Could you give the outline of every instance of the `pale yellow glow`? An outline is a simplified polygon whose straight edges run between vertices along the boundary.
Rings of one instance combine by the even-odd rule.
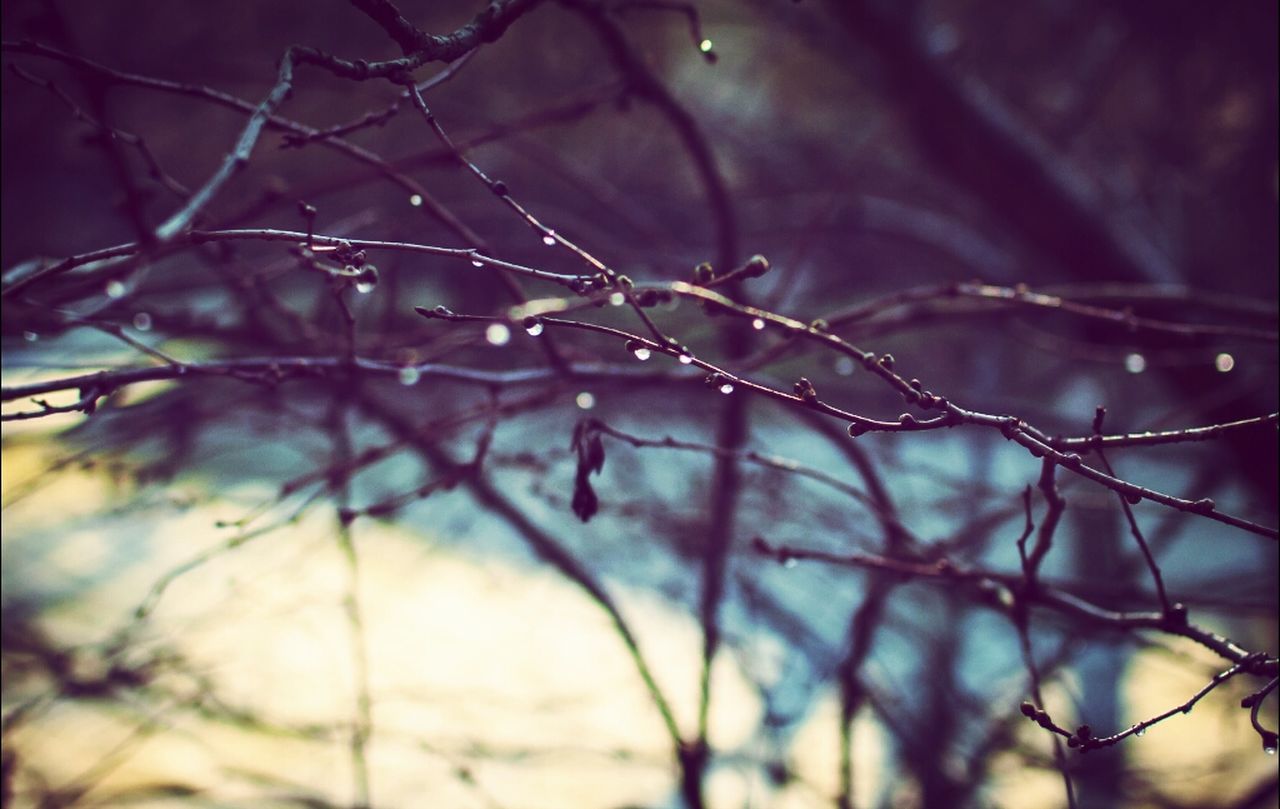
[[[373,731],[366,755],[375,804],[412,806],[427,793],[438,806],[608,806],[668,804],[677,788],[670,739],[608,617],[577,587],[543,566],[504,557],[469,555],[467,537],[440,538],[362,519],[354,525]],[[356,713],[357,667],[346,611],[350,572],[338,545],[332,508],[318,506],[313,514],[211,558],[173,581],[130,639],[137,650],[162,649],[181,658],[181,666],[161,668],[153,691],[143,701],[58,701],[23,724],[5,741],[57,785],[119,751],[119,759],[90,796],[149,783],[182,782],[207,791],[209,801],[248,802],[283,791],[348,804],[355,791],[348,732]],[[273,495],[266,485],[225,492],[219,500],[181,486],[142,492],[153,505],[120,517],[110,514],[133,485],[74,468],[46,477],[49,464],[67,452],[23,435],[4,446],[3,530],[7,582],[64,598],[40,614],[40,626],[62,645],[79,644],[74,670],[101,673],[100,644],[126,625],[158,580],[201,553],[221,549],[242,529],[213,527],[218,520],[234,520]],[[756,643],[743,659],[722,653],[713,670],[710,738],[723,763],[705,783],[712,809],[757,805],[797,809],[832,805],[839,788],[838,704],[833,691],[820,696],[782,755],[797,779],[779,788],[763,779],[755,757],[768,756],[755,737],[763,709],[740,664],[768,681],[790,652],[784,644]],[[1258,751],[1240,765],[1263,776],[1275,760],[1262,754],[1237,705],[1245,683],[1232,683],[1207,697],[1190,715],[1175,716],[1125,748],[1135,765],[1187,801],[1237,795],[1254,781],[1212,771],[1220,752]],[[701,636],[697,621],[653,592],[606,582],[642,647],[686,737],[691,736],[697,713]],[[1158,714],[1195,693],[1222,663],[1188,642],[1169,652],[1139,652],[1124,683],[1128,722]],[[854,722],[855,804],[872,807],[886,789],[905,801],[912,786],[892,771],[889,734],[864,711]],[[997,756],[985,792],[995,804],[1035,809],[1062,806],[1062,778],[1051,769],[1029,770],[1020,758]],[[1059,723],[1075,726],[1070,679],[1045,684],[1047,707]],[[1050,739],[1039,727],[1020,720],[1016,732],[1025,747],[1049,755]],[[47,692],[47,681],[10,681],[5,698],[17,700]],[[204,681],[228,712],[196,710]]]
[[[374,731],[366,756],[377,804],[411,805],[425,790],[454,806],[485,805],[485,794],[505,806],[659,804],[676,789],[670,739],[608,617],[577,588],[547,569],[494,558],[471,558],[435,540],[371,521],[358,521],[354,529]],[[27,764],[70,778],[120,743],[151,709],[158,724],[126,752],[95,792],[181,779],[222,800],[255,795],[254,779],[273,779],[336,802],[349,801],[354,785],[345,732],[354,715],[356,680],[351,630],[343,606],[350,574],[335,539],[333,511],[319,508],[315,514],[219,555],[172,581],[134,637],[141,647],[166,647],[186,661],[182,667],[213,684],[220,703],[264,723],[259,727],[185,709],[199,691],[190,673],[162,673],[157,687],[172,694],[139,713],[121,704],[71,702],[33,720],[14,736]],[[228,501],[150,512],[128,530],[146,532],[145,554],[121,560],[119,527],[109,523],[64,533],[22,575],[41,591],[81,581],[77,597],[42,622],[60,640],[93,645],[121,627],[160,578],[202,552],[221,548],[241,529],[213,527],[216,521],[243,515],[262,490]],[[636,634],[685,734],[691,734],[696,714],[701,636],[695,621],[656,596],[614,585],[610,589]],[[6,561],[23,565],[36,525],[47,531],[72,512],[88,516],[111,503],[111,492],[100,476],[77,473],[32,493],[5,514]],[[760,720],[760,704],[730,654],[723,654],[713,669],[711,743],[721,750],[746,745]],[[35,449],[6,452],[6,469],[16,482],[43,469]],[[708,784],[709,794],[737,795],[727,774]]]

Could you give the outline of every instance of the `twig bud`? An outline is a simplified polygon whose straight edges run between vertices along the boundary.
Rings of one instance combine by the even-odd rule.
[[[767,259],[763,255],[755,254],[749,259],[744,267],[743,272],[744,277],[751,278],[761,277],[769,271],[770,265]]]

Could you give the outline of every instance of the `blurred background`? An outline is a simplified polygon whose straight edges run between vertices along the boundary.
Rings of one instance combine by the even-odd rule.
[[[738,389],[724,396],[669,355],[638,361],[617,337],[560,328],[525,335],[519,317],[542,311],[647,335],[634,310],[454,257],[370,249],[377,282],[346,286],[298,257],[294,241],[227,240],[93,262],[27,282],[65,257],[135,241],[181,208],[227,156],[293,43],[368,62],[401,55],[374,21],[344,2],[8,2],[3,5],[3,376],[5,388],[111,368],[332,357],[314,373],[190,373],[113,389],[96,407],[3,425],[3,793],[5,806],[412,807],[1060,807],[1068,801],[1051,736],[1019,713],[1023,699],[1043,704],[1059,724],[1108,736],[1184,703],[1231,663],[1182,637],[1126,630],[1033,608],[1027,632],[1042,694],[1029,675],[1007,589],[753,553],[752,540],[821,551],[937,561],[1017,576],[1027,485],[1036,524],[1046,515],[1039,459],[984,428],[848,437],[844,424]],[[1051,436],[1087,436],[1101,404],[1107,433],[1193,428],[1277,411],[1277,4],[1270,2],[699,2],[532,3],[498,39],[461,61],[417,69],[426,102],[454,144],[536,218],[642,288],[690,280],[701,261],[724,273],[760,253],[769,273],[719,290],[738,300],[827,328],[965,408],[1023,418]],[[244,165],[195,220],[197,228],[306,230],[337,237],[465,248],[552,273],[587,273],[580,256],[544,238],[465,169],[389,82],[348,80],[304,64],[289,98]],[[1266,681],[1241,675],[1141,737],[1066,761],[1079,807],[1266,807],[1280,805],[1276,771],[1239,701]],[[1270,656],[1277,654],[1277,542],[1145,500],[1132,508],[1174,599],[1196,624]],[[802,375],[834,406],[894,421],[903,399],[850,358],[656,292],[644,312],[700,359],[784,392]],[[1116,476],[1268,526],[1277,525],[1275,422],[1208,441],[1111,450]],[[1115,494],[1072,474],[1057,475],[1067,506],[1041,576],[1106,610],[1159,610],[1154,585]],[[483,6],[402,1],[400,12],[424,32],[453,33]],[[992,299],[1025,289],[1097,308],[1101,317]],[[494,322],[423,320],[412,308],[440,306]],[[585,478],[599,507],[587,522],[577,515]],[[5,399],[5,415],[40,409],[28,398]],[[597,475],[583,467],[596,440],[605,456]],[[76,403],[73,389],[46,397],[52,408]],[[1277,726],[1274,691],[1259,718]]]

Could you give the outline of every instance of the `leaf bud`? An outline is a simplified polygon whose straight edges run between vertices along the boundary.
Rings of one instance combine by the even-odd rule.
[[[770,265],[767,259],[763,255],[755,254],[749,259],[744,267],[743,275],[748,278],[755,278],[760,277],[769,271]]]
[[[1209,498],[1203,498],[1195,501],[1192,505],[1193,510],[1203,514],[1212,513],[1216,507],[1215,501]]]
[[[801,377],[793,386],[794,392],[803,400],[808,403],[813,403],[817,401],[818,397],[816,390],[811,382],[806,377]]]

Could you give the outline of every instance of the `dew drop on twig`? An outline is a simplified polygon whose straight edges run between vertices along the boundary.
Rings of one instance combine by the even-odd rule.
[[[133,327],[137,330],[144,332],[149,331],[152,327],[152,318],[150,314],[146,312],[140,312],[135,314],[132,320]]]
[[[651,350],[641,341],[637,339],[631,339],[626,342],[624,348],[633,354],[637,360],[644,361],[648,360],[651,356]]]
[[[545,329],[544,324],[539,320],[535,319],[531,319],[525,322],[525,330],[528,335],[536,337],[543,333]]]
[[[621,292],[614,292],[609,297],[609,303],[613,306],[622,306],[626,301],[625,295]]]
[[[548,246],[555,246],[557,242],[554,229],[545,233],[542,238],[543,243]]]
[[[371,293],[376,287],[379,279],[377,269],[372,265],[368,265],[361,271],[355,280],[355,289],[358,293],[365,294]]]
[[[575,398],[575,403],[577,407],[583,410],[589,410],[594,408],[596,401],[594,395],[589,392],[584,391],[577,394]]]
[[[414,193],[409,198],[409,204],[414,207],[421,207],[423,203],[423,198],[421,195]]]
[[[688,365],[693,362],[693,358],[690,354],[681,353],[678,357],[679,362],[684,365]]]
[[[417,383],[421,377],[420,371],[416,367],[408,366],[401,369],[398,374],[399,381],[402,385],[411,386]]]
[[[111,298],[116,299],[123,297],[126,291],[125,285],[121,282],[117,280],[112,280],[106,284],[105,291],[106,295]]]
[[[731,394],[734,390],[734,386],[728,382],[723,382],[719,387],[719,391],[723,394]]]

